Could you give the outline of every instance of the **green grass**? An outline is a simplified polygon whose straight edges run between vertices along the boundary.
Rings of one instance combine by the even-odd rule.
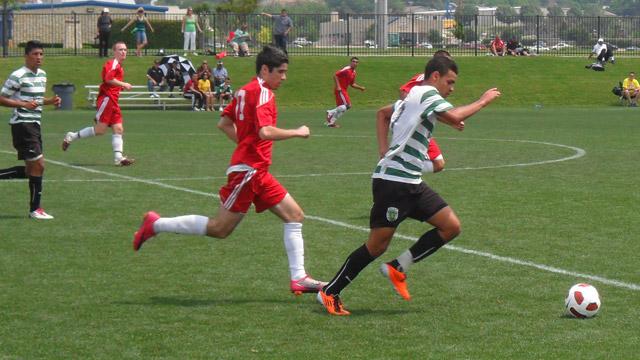
[[[218,199],[200,192],[215,194],[224,181],[224,171],[234,146],[215,129],[216,119],[208,113],[125,111],[125,151],[139,160],[132,168],[117,168],[111,165],[110,136],[77,142],[64,154],[58,147],[65,131],[88,125],[93,111],[46,112],[43,127],[47,159],[60,163],[47,163],[43,205],[56,219],[47,223],[27,220],[28,189],[24,181],[1,181],[0,242],[0,358],[50,359],[83,358],[116,359],[155,358],[188,359],[389,359],[440,358],[499,359],[636,358],[640,342],[638,290],[587,279],[574,273],[589,274],[640,286],[638,269],[640,194],[637,189],[640,123],[634,109],[608,106],[602,109],[573,107],[508,108],[512,95],[506,93],[501,102],[469,120],[462,134],[439,124],[435,132],[448,163],[446,172],[424,177],[454,208],[463,222],[463,233],[451,245],[566,270],[572,274],[560,274],[444,248],[411,269],[409,283],[414,300],[404,303],[376,271],[380,261],[395,257],[412,243],[396,237],[387,253],[365,270],[342,295],[353,315],[344,319],[327,316],[311,294],[296,298],[288,293],[288,269],[282,242],[282,224],[272,215],[250,213],[232,236],[224,240],[163,234],[147,243],[139,254],[131,250],[131,238],[144,212],[152,208],[164,215],[215,214]],[[303,91],[284,87],[279,94],[281,127],[309,124],[312,138],[275,143],[273,172],[305,209],[306,268],[321,280],[332,277],[349,253],[366,239],[366,231],[326,223],[326,218],[366,229],[371,202],[369,173],[377,162],[373,111],[377,100],[354,94],[356,108],[346,114],[339,130],[322,127],[326,89],[312,83]],[[562,317],[564,295],[572,283],[590,281],[601,293],[604,308],[596,318],[584,321]],[[499,75],[464,73],[456,105],[473,96]],[[0,157],[3,167],[15,163],[7,130],[0,134]],[[417,238],[428,227],[409,220],[399,228],[399,234]],[[385,73],[362,62],[362,83],[381,81]],[[572,157],[577,152],[560,144],[586,150],[586,155],[573,160],[526,166],[500,167]],[[530,97],[516,100],[525,104],[537,96],[556,97],[530,89],[537,81],[525,81]],[[580,86],[604,75],[580,69]],[[478,67],[504,60],[500,66],[516,66],[512,59],[478,59]],[[383,88],[369,87],[372,94],[392,95],[396,80]],[[600,88],[566,95],[584,101]],[[376,59],[377,68],[392,71],[392,60]],[[315,96],[323,98],[311,109],[297,107]],[[291,83],[301,86],[301,74],[291,71]],[[596,97],[606,103],[614,96],[607,94]],[[321,60],[307,59],[321,67]]]
[[[459,57],[460,75],[456,91],[451,98],[454,103],[466,103],[474,100],[489,87],[497,87],[505,94],[493,107],[519,107],[540,104],[551,106],[603,107],[616,104],[617,100],[610,90],[631,71],[637,71],[640,67],[640,58],[619,58],[617,64],[608,66],[606,72],[594,72],[583,67],[590,62],[586,58],[529,57],[525,58]],[[332,105],[334,100],[331,90],[333,72],[348,64],[348,56],[324,57],[292,56],[288,81],[279,91],[279,106],[306,108]],[[416,73],[424,70],[425,60],[423,56],[411,57],[363,57],[358,70],[357,82],[368,88],[364,94],[356,90],[350,91],[355,107],[372,108],[382,106],[398,96],[398,87]],[[76,85],[74,97],[74,107],[88,109],[87,93],[83,86],[100,84],[100,72],[104,60],[92,57],[50,57],[46,58],[43,67],[48,74],[50,86],[62,82],[70,82]],[[225,64],[236,87],[246,83],[255,73],[255,57],[245,58],[232,58],[225,58]],[[130,56],[125,63],[125,81],[138,85],[146,85],[146,72],[155,57],[140,57]],[[0,59],[0,79],[5,79],[16,68],[22,65],[24,59],[18,58]],[[193,64],[198,67],[204,57],[192,57]],[[211,57],[206,57],[212,65],[215,60]]]

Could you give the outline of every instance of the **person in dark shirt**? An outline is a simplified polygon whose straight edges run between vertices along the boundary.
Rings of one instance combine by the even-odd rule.
[[[147,79],[148,79],[147,83],[148,91],[152,93],[149,97],[155,98],[159,98],[159,95],[155,92],[155,88],[158,87],[160,91],[166,91],[167,86],[165,81],[165,77],[163,72],[159,65],[159,61],[154,59],[154,64],[147,72]]]
[[[518,56],[529,56],[529,54],[528,49],[524,48],[516,39],[510,39],[506,46],[507,55]]]
[[[107,57],[109,48],[109,42],[112,24],[112,20],[110,16],[110,12],[108,8],[104,8],[99,17],[97,21],[97,25],[99,44],[99,57]]]
[[[174,62],[169,65],[169,69],[167,72],[166,79],[169,90],[169,92],[173,92],[175,87],[179,88],[181,90],[184,85],[184,81],[182,73],[178,66],[178,62]],[[169,97],[174,97],[172,93]]]

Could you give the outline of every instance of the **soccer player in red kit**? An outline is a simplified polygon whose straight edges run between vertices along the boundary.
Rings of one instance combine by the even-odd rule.
[[[222,112],[218,127],[227,137],[237,144],[226,173],[228,178],[227,183],[219,191],[221,203],[217,214],[213,218],[197,215],[189,215],[170,218],[161,217],[155,212],[151,211],[145,214],[142,224],[134,236],[133,247],[137,251],[145,241],[159,233],[163,232],[224,238],[230,235],[243,218],[252,203],[258,213],[269,210],[284,222],[284,242],[288,257],[291,278],[290,287],[291,291],[297,294],[305,292],[316,292],[326,283],[315,280],[306,273],[304,266],[304,247],[302,233],[302,223],[304,216],[302,209],[288,192],[269,172],[272,156],[273,141],[295,138],[308,138],[310,134],[308,126],[301,126],[295,129],[283,129],[277,127],[277,110],[273,90],[277,89],[286,77],[288,66],[288,57],[281,49],[266,45],[256,58],[256,77],[237,91],[232,101]]]
[[[76,132],[70,132],[66,133],[62,145],[63,151],[66,151],[72,142],[78,139],[102,135],[105,133],[108,127],[112,127],[112,144],[114,155],[114,162],[116,166],[128,166],[133,164],[135,160],[128,158],[123,155],[123,121],[121,111],[118,102],[121,89],[127,90],[131,89],[132,85],[124,81],[124,71],[122,67],[122,62],[126,59],[127,53],[127,48],[124,42],[118,42],[113,45],[114,58],[109,60],[104,64],[101,75],[103,81],[99,88],[99,92],[96,103],[97,111],[94,121],[97,123],[93,126],[84,128]]]
[[[351,108],[351,101],[348,92],[348,87],[350,86],[365,92],[365,87],[362,86],[355,83],[356,73],[356,69],[359,63],[359,59],[356,57],[352,57],[351,60],[350,65],[343,68],[335,73],[333,77],[335,85],[334,91],[336,103],[336,108],[326,111],[326,125],[329,127],[340,127],[336,122],[347,110]]]

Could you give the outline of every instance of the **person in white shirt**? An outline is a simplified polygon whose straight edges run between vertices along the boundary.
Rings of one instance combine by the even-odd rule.
[[[595,55],[597,59],[598,63],[602,64],[603,65],[609,58],[607,44],[604,42],[603,38],[599,38],[597,42],[594,46],[591,53],[588,58],[590,59],[591,58]]]

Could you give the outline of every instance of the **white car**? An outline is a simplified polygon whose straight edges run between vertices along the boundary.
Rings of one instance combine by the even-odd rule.
[[[377,46],[374,40],[365,40],[364,43],[365,47],[370,48],[376,48]]]
[[[427,42],[417,43],[417,47],[429,49],[433,49],[433,45],[431,43]]]
[[[573,47],[573,45],[568,44],[564,42],[560,42],[555,45],[551,46],[550,50],[561,50],[561,49]]]
[[[293,42],[294,45],[301,46],[308,46],[312,45],[312,42],[308,40],[304,37],[297,37]]]

